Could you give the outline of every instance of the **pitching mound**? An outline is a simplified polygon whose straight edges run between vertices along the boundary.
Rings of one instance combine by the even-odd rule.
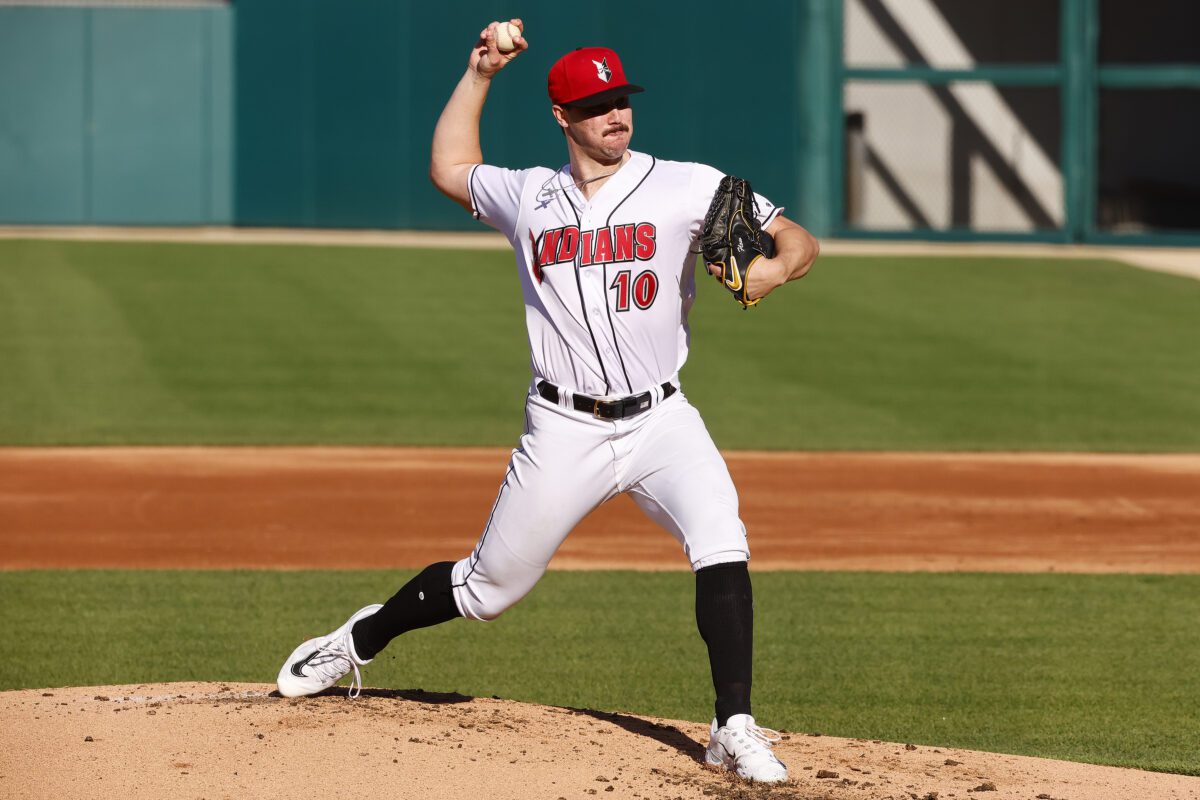
[[[284,798],[336,796],[419,798],[613,798],[853,798],[871,800],[971,798],[1067,800],[1147,798],[1170,800],[1200,797],[1200,779],[968,751],[788,733],[777,748],[794,779],[778,787],[755,786],[700,766],[708,733],[704,725],[593,711],[540,706],[451,694],[368,689],[354,702],[340,689],[300,700],[279,699],[268,685],[182,683],[0,692],[0,796],[30,798]]]

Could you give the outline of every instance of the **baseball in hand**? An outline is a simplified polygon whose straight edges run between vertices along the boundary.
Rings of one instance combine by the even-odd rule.
[[[496,32],[496,39],[497,49],[501,52],[511,52],[515,47],[513,39],[522,35],[522,30],[510,22],[502,22],[497,25]]]

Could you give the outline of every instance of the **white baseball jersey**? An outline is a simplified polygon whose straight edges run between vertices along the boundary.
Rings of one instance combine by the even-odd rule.
[[[723,174],[707,165],[659,160],[631,150],[629,160],[588,199],[575,185],[569,164],[557,171],[539,167],[517,171],[481,164],[472,169],[468,183],[474,216],[504,234],[513,245],[523,288],[533,376],[574,392],[598,396],[636,395],[669,381],[676,382],[689,350],[688,314],[695,297],[695,246],[702,222]],[[782,209],[756,194],[761,223],[766,227]]]

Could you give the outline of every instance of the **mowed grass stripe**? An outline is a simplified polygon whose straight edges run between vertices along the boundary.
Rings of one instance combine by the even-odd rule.
[[[521,297],[511,255],[505,252],[293,246],[2,241],[0,250],[0,444],[333,444],[512,445],[519,433],[529,372]],[[1200,282],[1100,261],[969,258],[823,257],[808,279],[782,290],[751,312],[739,311],[713,282],[702,277],[693,321],[693,354],[683,373],[685,391],[704,414],[719,445],[730,448],[805,449],[1196,451],[1200,439]]]
[[[1200,576],[787,573],[755,573],[756,609],[755,710],[764,723],[791,730],[969,748],[1199,774],[1200,697]],[[301,640],[330,630],[361,605],[387,598],[411,572],[215,572],[59,571],[0,573],[0,623],[17,649],[0,663],[0,688],[191,680],[272,681],[283,659]],[[454,622],[403,636],[366,669],[367,685],[504,696],[525,701],[704,720],[711,714],[711,682],[693,614],[693,577],[685,573],[550,572],[527,599],[495,623]]]

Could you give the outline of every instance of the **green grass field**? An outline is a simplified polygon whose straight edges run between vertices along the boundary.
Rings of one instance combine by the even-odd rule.
[[[767,724],[792,730],[1043,756],[1199,774],[1200,576],[1132,576],[756,573],[756,711]],[[335,627],[358,606],[387,597],[408,574],[375,572],[95,572],[0,572],[0,624],[17,647],[0,664],[0,688],[190,680],[273,681],[280,663],[299,641]],[[694,627],[692,577],[685,573],[550,573],[525,601],[494,623],[455,622],[402,636],[365,671],[367,685],[444,691],[704,721],[711,717],[711,690],[704,647]]]
[[[509,253],[367,248],[0,241],[0,444],[182,443],[511,445],[519,433],[528,369],[520,293]],[[1105,262],[1004,259],[824,257],[802,284],[787,287],[751,312],[741,312],[707,279],[693,313],[693,355],[683,373],[684,386],[722,447],[784,449],[1196,451],[1200,439],[1200,282]]]
[[[508,253],[356,248],[0,241],[0,446],[69,444],[362,444],[511,445],[519,433],[528,369],[520,298]],[[810,277],[745,314],[702,279],[684,385],[722,447],[784,449],[1200,451],[1200,283],[1103,261],[823,257]],[[1200,774],[1200,579],[1193,576],[943,575],[757,573],[756,709],[767,724],[796,730],[981,749]],[[303,638],[332,628],[360,604],[388,597],[405,575],[379,572],[61,572],[0,573],[0,620],[12,646],[0,665],[0,688],[186,680],[272,681],[282,658]],[[368,668],[370,685],[430,689],[705,721],[711,692],[703,646],[695,632],[689,574],[550,573],[528,599],[492,625],[460,622],[407,635]]]

